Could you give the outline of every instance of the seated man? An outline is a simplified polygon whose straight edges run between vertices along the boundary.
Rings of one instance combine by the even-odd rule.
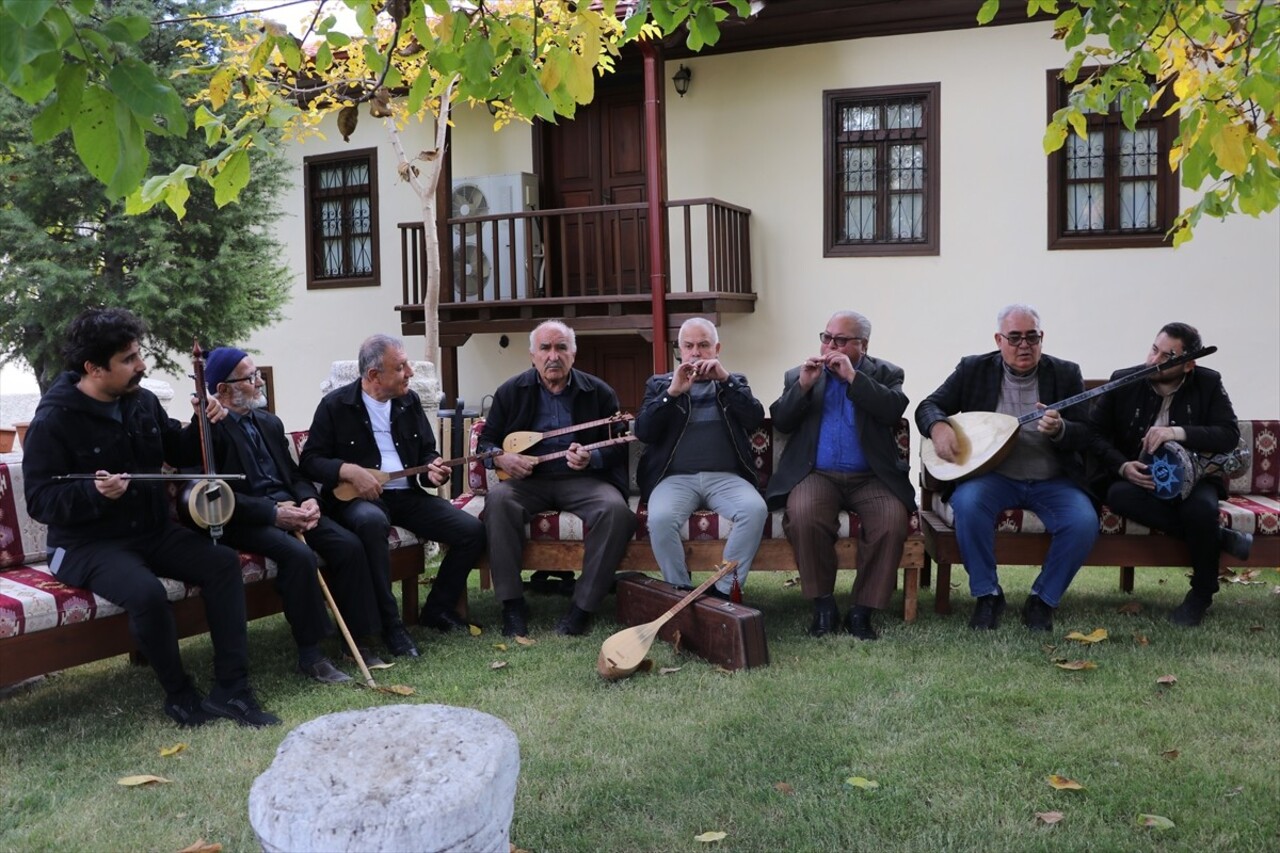
[[[866,355],[872,326],[866,317],[852,310],[834,313],[820,335],[821,353],[785,373],[783,394],[770,406],[774,429],[791,435],[765,495],[771,509],[785,504],[784,531],[792,546],[800,573],[803,596],[813,601],[814,615],[808,634],[817,637],[837,631],[840,621],[835,599],[837,518],[840,509],[857,512],[861,526],[857,571],[844,627],[859,640],[878,639],[870,615],[886,608],[894,589],[915,500],[906,465],[900,460],[893,433],[909,401],[903,391],[904,371],[894,364]]]
[[[390,581],[389,530],[392,523],[448,547],[420,616],[420,622],[443,632],[469,626],[454,609],[466,590],[467,578],[486,545],[483,525],[442,498],[421,490],[423,476],[430,486],[440,486],[450,478],[449,468],[444,466],[418,395],[408,387],[413,371],[399,338],[375,334],[361,344],[358,359],[359,379],[329,393],[317,407],[299,463],[304,474],[323,485],[326,512],[356,534],[364,548],[385,643],[392,654],[418,657],[418,650],[400,618]],[[429,473],[415,476],[416,485],[403,477],[383,483],[369,470],[396,471],[430,464]],[[359,496],[345,503],[332,493],[341,482],[352,485]]]
[[[637,476],[643,501],[647,503],[649,536],[653,553],[666,581],[679,587],[691,583],[679,530],[695,510],[704,506],[732,521],[732,528],[725,543],[723,558],[739,563],[733,575],[721,579],[709,592],[725,599],[744,585],[767,519],[767,508],[756,485],[755,469],[750,460],[750,434],[763,421],[763,407],[753,395],[743,374],[729,374],[719,359],[721,346],[715,326],[703,318],[685,320],[677,334],[681,362],[673,372],[655,375],[646,384],[645,398],[635,424],[636,437],[647,445],[639,463]]]
[[[177,467],[199,462],[198,441],[167,415],[155,395],[140,386],[146,369],[138,346],[147,329],[136,316],[124,309],[89,309],[69,324],[64,347],[68,369],[41,399],[24,442],[23,470],[29,515],[48,526],[49,564],[59,582],[85,588],[125,609],[132,638],[152,666],[166,694],[164,711],[181,726],[199,726],[217,717],[227,717],[256,728],[281,722],[260,707],[249,685],[246,617],[243,582],[237,552],[171,520],[167,483],[132,479],[130,475],[159,473],[163,462]],[[160,576],[199,586],[212,644],[215,684],[206,699],[194,685],[181,660],[174,616]],[[212,421],[225,415],[216,400],[210,400],[207,414]],[[62,479],[68,475],[91,475],[86,479]]]
[[[276,586],[282,598],[284,613],[298,647],[298,671],[323,683],[345,683],[351,677],[336,668],[320,649],[320,641],[332,631],[319,583],[317,553],[324,557],[334,581],[335,596],[352,637],[361,638],[377,632],[379,623],[369,571],[361,543],[353,533],[320,512],[317,491],[292,459],[282,421],[267,410],[263,378],[249,355],[236,348],[220,347],[207,354],[204,376],[208,389],[228,412],[228,417],[210,428],[216,470],[223,474],[243,474],[246,479],[229,481],[236,494],[235,511],[225,529],[224,540],[233,547],[270,558],[277,564]],[[366,664],[382,662],[361,650]]]
[[[1094,435],[1093,451],[1101,469],[1094,485],[1098,496],[1117,513],[1186,541],[1190,551],[1193,573],[1186,599],[1168,617],[1174,624],[1190,627],[1200,624],[1218,589],[1219,554],[1223,551],[1247,560],[1253,536],[1219,527],[1219,501],[1226,497],[1226,486],[1221,477],[1207,476],[1195,484],[1187,498],[1158,499],[1147,459],[1167,441],[1176,441],[1189,450],[1213,453],[1233,451],[1241,437],[1237,419],[1219,373],[1188,361],[1100,396],[1089,416]],[[1170,323],[1161,328],[1147,355],[1146,364],[1150,367],[1202,347],[1199,331],[1186,323]],[[1119,379],[1135,369],[1116,371],[1110,379]]]
[[[488,493],[484,514],[495,594],[502,605],[503,634],[520,637],[528,634],[528,609],[524,598],[521,571],[526,525],[534,514],[554,508],[580,516],[585,528],[585,552],[581,580],[575,585],[572,608],[556,623],[557,634],[580,635],[588,631],[591,616],[611,587],[614,573],[635,527],[635,517],[627,502],[627,448],[621,443],[588,451],[584,446],[611,437],[604,425],[577,434],[569,433],[540,441],[524,453],[501,453],[492,464],[509,478]],[[613,416],[620,408],[613,388],[597,377],[572,368],[577,345],[573,330],[560,321],[545,321],[530,333],[532,368],[504,382],[496,392],[479,441],[480,452],[500,449],[505,436],[516,431],[546,432]],[[559,452],[561,457],[536,464],[534,457]]]
[[[1013,451],[991,472],[963,480],[945,493],[954,512],[957,542],[969,577],[970,592],[976,601],[969,627],[979,630],[995,630],[1007,604],[998,580],[995,559],[995,525],[997,516],[1006,509],[1023,508],[1035,512],[1053,538],[1043,566],[1022,609],[1022,622],[1033,631],[1051,631],[1054,611],[1098,536],[1098,515],[1087,494],[1082,452],[1090,442],[1084,407],[1075,407],[1065,419],[1057,410],[1045,409],[1042,418],[1021,425]],[[964,357],[946,381],[917,407],[915,418],[921,434],[930,438],[940,459],[955,462],[959,446],[947,416],[966,411],[999,412],[1017,418],[1084,391],[1080,368],[1074,363],[1043,354],[1040,316],[1030,305],[1012,304],[999,311],[995,339],[999,351]]]

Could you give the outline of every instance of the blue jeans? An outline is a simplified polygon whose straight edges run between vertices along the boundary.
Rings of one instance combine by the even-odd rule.
[[[959,483],[950,501],[955,517],[955,529],[962,558],[968,575],[971,595],[977,597],[1001,593],[995,563],[995,526],[997,517],[1003,510],[1017,508],[1031,510],[1041,519],[1052,540],[1041,571],[1030,591],[1051,607],[1057,607],[1063,595],[1091,549],[1099,531],[1098,516],[1086,493],[1065,477],[1042,481],[1018,481],[993,472]]]
[[[734,574],[740,587],[744,587],[746,578],[759,545],[768,512],[765,502],[756,488],[735,472],[705,472],[700,474],[672,475],[661,480],[653,490],[648,503],[650,544],[665,581],[674,585],[689,584],[690,580],[679,529],[693,512],[704,506],[733,522],[725,544],[722,558],[739,562]],[[726,576],[717,583],[717,588],[726,595],[732,590],[734,576]]]

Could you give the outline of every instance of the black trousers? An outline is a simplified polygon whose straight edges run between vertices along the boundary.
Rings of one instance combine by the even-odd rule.
[[[1191,553],[1192,573],[1191,589],[1206,599],[1217,593],[1220,552],[1219,499],[1214,483],[1202,480],[1185,499],[1160,500],[1151,492],[1126,481],[1117,481],[1109,487],[1105,503],[1116,512],[1148,527],[1162,531],[1186,542]]]
[[[69,585],[85,588],[123,608],[128,614],[130,633],[141,652],[147,657],[166,693],[177,693],[190,683],[180,658],[175,619],[160,576],[199,586],[214,651],[214,675],[217,685],[232,692],[248,686],[246,614],[239,558],[235,550],[215,544],[206,533],[198,533],[172,522],[160,530],[125,538],[96,541],[65,550],[56,548],[50,560],[58,580]]]
[[[357,498],[347,503],[330,505],[330,514],[355,534],[362,544],[372,580],[374,597],[384,630],[401,621],[391,586],[387,532],[392,524],[408,529],[420,538],[438,542],[448,548],[425,604],[428,608],[453,609],[465,590],[468,577],[484,550],[486,541],[484,525],[477,519],[456,508],[448,501],[413,488],[384,490],[377,502]]]

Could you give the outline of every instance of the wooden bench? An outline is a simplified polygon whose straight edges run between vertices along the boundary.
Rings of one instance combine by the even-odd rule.
[[[1222,554],[1220,569],[1280,567],[1280,421],[1240,421],[1241,432],[1252,451],[1251,464],[1228,482],[1228,499],[1220,503],[1220,524],[1228,528],[1254,534],[1253,548],[1247,562]],[[1127,593],[1133,591],[1135,567],[1190,567],[1190,555],[1183,541],[1146,528],[1121,516],[1104,506],[1100,516],[1100,534],[1084,565],[1118,567],[1120,588]],[[926,485],[923,490],[921,518],[924,547],[930,561],[936,564],[935,612],[951,613],[950,591],[952,565],[963,562],[951,523],[950,508],[942,500],[940,494]],[[1008,509],[997,518],[996,565],[1041,565],[1051,540],[1034,512]]]
[[[529,525],[529,538],[524,551],[522,569],[526,571],[581,571],[584,547],[581,520],[571,513],[547,512],[535,516]],[[694,572],[709,569],[722,559],[724,540],[731,526],[730,521],[706,510],[695,513],[682,530],[687,564]],[[647,509],[639,504],[639,490],[635,481],[636,465],[642,448],[638,441],[630,444],[631,507],[637,512],[637,529],[618,568],[622,571],[659,571],[648,541]],[[916,620],[921,573],[926,558],[918,514],[912,513],[910,532],[901,558],[904,621],[910,623]],[[795,572],[798,568],[789,542],[785,539],[782,527],[783,509],[770,512],[752,570]],[[773,432],[769,418],[752,436],[750,444],[760,486],[764,490],[779,458],[787,436]],[[497,483],[496,475],[476,463],[467,469],[468,492],[452,499],[455,505],[478,517],[482,514],[485,494]],[[841,511],[839,523],[840,535],[836,549],[839,570],[856,570],[859,526],[856,514]],[[903,418],[896,432],[900,456],[909,459],[909,425]],[[489,567],[487,553],[480,564],[481,588],[489,589]],[[473,453],[483,421],[473,426],[471,446]]]
[[[45,527],[27,515],[19,454],[0,456],[0,685],[126,653],[137,652],[128,629],[127,616],[119,607],[84,590],[64,585],[55,578],[46,564]],[[418,580],[425,568],[425,546],[406,530],[393,527],[389,539],[392,580],[400,582],[404,623],[416,625],[419,610]],[[274,563],[256,554],[240,553],[248,619],[254,619],[282,612],[282,602],[272,583],[276,571]],[[208,629],[197,588],[162,578],[173,606],[179,638],[202,634]],[[305,432],[291,434],[291,448],[295,455],[307,437]]]

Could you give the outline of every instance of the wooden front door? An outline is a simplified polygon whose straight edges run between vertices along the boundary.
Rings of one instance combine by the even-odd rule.
[[[652,374],[653,356],[652,345],[639,335],[577,335],[577,350],[574,367],[599,377],[608,383],[617,393],[622,410],[633,414],[638,412],[643,401],[645,383]]]
[[[646,202],[646,187],[643,85],[639,76],[621,77],[613,82],[598,81],[594,102],[579,108],[573,120],[543,126],[543,168],[547,208],[571,208]],[[646,250],[646,216],[643,210],[586,213],[577,218],[565,217],[560,233],[550,233],[547,245],[547,292],[553,296],[606,296],[647,292],[648,283],[642,269]]]

